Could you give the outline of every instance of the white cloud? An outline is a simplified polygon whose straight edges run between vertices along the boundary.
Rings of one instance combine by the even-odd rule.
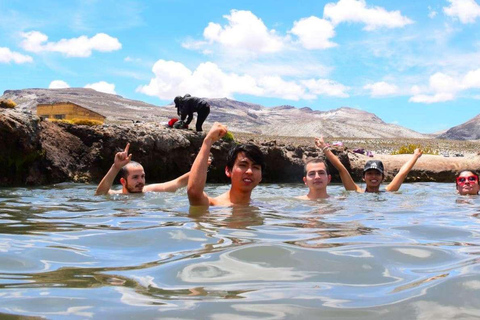
[[[66,88],[70,88],[70,86],[65,81],[61,80],[55,80],[51,82],[49,86],[49,89],[57,89]]]
[[[429,84],[428,88],[422,88],[415,86],[412,88],[413,96],[408,100],[412,102],[427,103],[441,102],[454,100],[459,92],[471,89],[480,89],[480,69],[476,69],[468,72],[465,76],[461,77],[460,76],[454,77],[438,72],[433,75],[429,78]]]
[[[19,64],[30,62],[34,61],[33,60],[31,56],[20,54],[21,53],[11,51],[9,48],[4,47],[0,47],[0,63],[9,63],[13,61],[14,63]]]
[[[115,89],[115,85],[104,81],[94,83],[85,85],[84,88],[90,88],[95,90],[101,92],[112,94],[116,94]]]
[[[480,88],[480,69],[476,69],[478,70],[469,71],[464,78],[462,83],[464,87],[468,89],[473,88]]]
[[[211,98],[218,97],[226,97],[233,98],[233,94],[243,94],[279,98],[291,100],[308,99],[313,99],[320,95],[327,95],[341,97],[348,97],[345,92],[348,88],[334,81],[321,79],[301,80],[286,80],[276,75],[265,76],[261,75],[254,76],[246,74],[241,75],[233,72],[228,73],[219,68],[215,63],[209,62],[200,64],[196,70],[192,71],[179,62],[159,60],[155,64],[152,70],[155,76],[148,85],[138,87],[136,91],[152,96],[156,96],[164,100],[169,100],[178,95],[189,93],[196,96]]]
[[[414,96],[409,99],[410,102],[423,103],[428,103],[426,104],[434,103],[450,101],[454,100],[455,96],[453,94],[447,93],[437,93],[439,94],[429,95],[420,94]]]
[[[24,39],[21,43],[21,47],[27,51],[38,53],[41,52],[59,52],[64,54],[68,57],[89,57],[94,50],[102,52],[107,52],[119,50],[122,46],[118,39],[110,36],[104,33],[99,33],[89,39],[87,36],[81,36],[77,38],[63,39],[57,42],[47,42],[48,38],[46,35],[38,31],[30,31],[32,32],[21,33],[21,35]]]
[[[459,84],[458,80],[450,76],[440,72],[436,73],[430,77],[429,81],[430,87],[433,91],[441,93],[455,93],[462,89],[460,84],[459,86]]]
[[[428,6],[428,8],[429,12],[428,17],[432,19],[436,17],[437,15],[437,11],[435,11],[432,7]]]
[[[374,97],[379,97],[395,95],[398,91],[398,87],[395,85],[387,83],[388,82],[377,82],[372,84],[368,84],[363,87],[364,89],[372,91],[371,92],[371,96]]]
[[[480,17],[480,6],[473,0],[448,0],[451,6],[443,8],[445,14],[452,17],[457,18],[464,24],[470,23],[474,23],[477,17]]]
[[[294,27],[290,31],[291,33],[297,35],[303,47],[307,49],[325,49],[330,48],[337,45],[329,40],[335,36],[335,32],[334,27],[329,21],[312,16],[308,18],[304,18],[294,22]]]
[[[298,84],[293,81],[284,81],[281,77],[277,76],[265,76],[258,79],[258,85],[261,89],[261,96],[275,97],[290,100],[308,99],[312,99],[316,96],[306,93],[304,87]]]
[[[203,32],[204,37],[210,44],[214,43],[218,43],[226,48],[257,53],[269,53],[281,51],[284,46],[284,40],[276,34],[275,30],[269,30],[265,25],[262,20],[249,11],[239,10],[231,10],[230,15],[223,16],[228,20],[228,25],[221,26],[220,24],[210,22]],[[203,42],[190,42],[182,44],[185,47],[197,48],[206,44]]]
[[[307,88],[308,88],[311,93],[317,95],[322,95],[338,97],[345,98],[350,96],[345,92],[349,90],[349,87],[343,85],[337,82],[331,80],[325,79],[320,79],[316,80],[314,79],[305,80],[300,82]]]
[[[399,11],[386,11],[384,8],[378,7],[367,8],[365,0],[340,0],[336,3],[329,3],[324,6],[324,18],[330,19],[334,25],[338,25],[339,23],[346,22],[364,23],[366,25],[364,29],[370,31],[383,27],[390,28],[398,28],[413,23],[413,21],[406,17],[402,16]]]

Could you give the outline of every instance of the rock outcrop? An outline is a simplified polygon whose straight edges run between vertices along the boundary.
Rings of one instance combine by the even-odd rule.
[[[128,141],[131,145],[130,149],[134,160],[142,163],[147,174],[147,183],[170,180],[188,171],[202,143],[204,135],[187,130],[170,129],[151,123],[134,123],[127,125],[106,125],[93,127],[46,121],[42,121],[28,112],[11,109],[0,110],[0,180],[0,186],[9,186],[40,185],[70,181],[98,183],[112,164],[115,153],[123,149]],[[261,142],[261,148],[265,155],[268,164],[262,180],[267,183],[302,182],[303,164],[306,159],[323,156],[322,152],[311,146],[282,145],[272,142]],[[480,157],[464,158],[447,158],[425,155],[419,160],[406,181],[427,181],[452,182],[458,171],[465,169],[480,170]],[[219,141],[212,147],[214,161],[208,175],[208,182],[227,182],[224,172],[227,152],[232,146],[234,142]],[[363,163],[371,158],[351,153],[341,148],[335,151],[356,181],[361,181]],[[390,177],[397,172],[410,155],[376,156],[384,162]],[[334,183],[340,181],[335,169],[331,168]]]

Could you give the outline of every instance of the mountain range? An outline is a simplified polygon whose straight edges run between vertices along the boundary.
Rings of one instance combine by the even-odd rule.
[[[225,98],[218,99],[206,99],[211,106],[211,112],[207,120],[207,124],[217,121],[227,125],[232,132],[241,132],[274,136],[309,137],[313,136],[363,138],[431,138],[431,135],[423,134],[395,124],[386,123],[374,114],[353,108],[345,107],[327,111],[315,111],[307,107],[299,108],[288,105],[273,107],[265,107],[258,104],[237,101]],[[140,101],[127,99],[120,96],[99,92],[92,89],[78,88],[69,88],[65,89],[38,89],[6,90],[0,99],[11,99],[17,103],[17,109],[26,112],[35,113],[37,104],[61,102],[72,102],[97,112],[107,117],[107,123],[129,123],[133,121],[166,123],[169,119],[176,116],[176,110],[173,104],[165,106],[157,106]],[[437,137],[444,139],[474,140],[480,138],[480,115],[465,123],[450,129]]]

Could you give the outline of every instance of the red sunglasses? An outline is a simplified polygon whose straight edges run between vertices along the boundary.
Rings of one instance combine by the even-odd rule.
[[[471,182],[471,183],[478,182],[478,180],[477,176],[473,175],[472,176],[464,177],[464,176],[455,178],[458,185],[462,185],[465,184],[466,181]]]

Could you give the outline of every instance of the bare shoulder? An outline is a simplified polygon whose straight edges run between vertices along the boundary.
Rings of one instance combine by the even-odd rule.
[[[163,183],[154,183],[156,184],[145,185],[143,189],[143,192],[164,192],[165,190],[165,184]]]
[[[209,202],[211,206],[229,206],[233,205],[229,197],[228,192],[225,193],[215,198],[213,198],[209,197]]]
[[[296,199],[303,200],[309,200],[308,196],[306,195],[302,196],[299,196],[295,197]]]

